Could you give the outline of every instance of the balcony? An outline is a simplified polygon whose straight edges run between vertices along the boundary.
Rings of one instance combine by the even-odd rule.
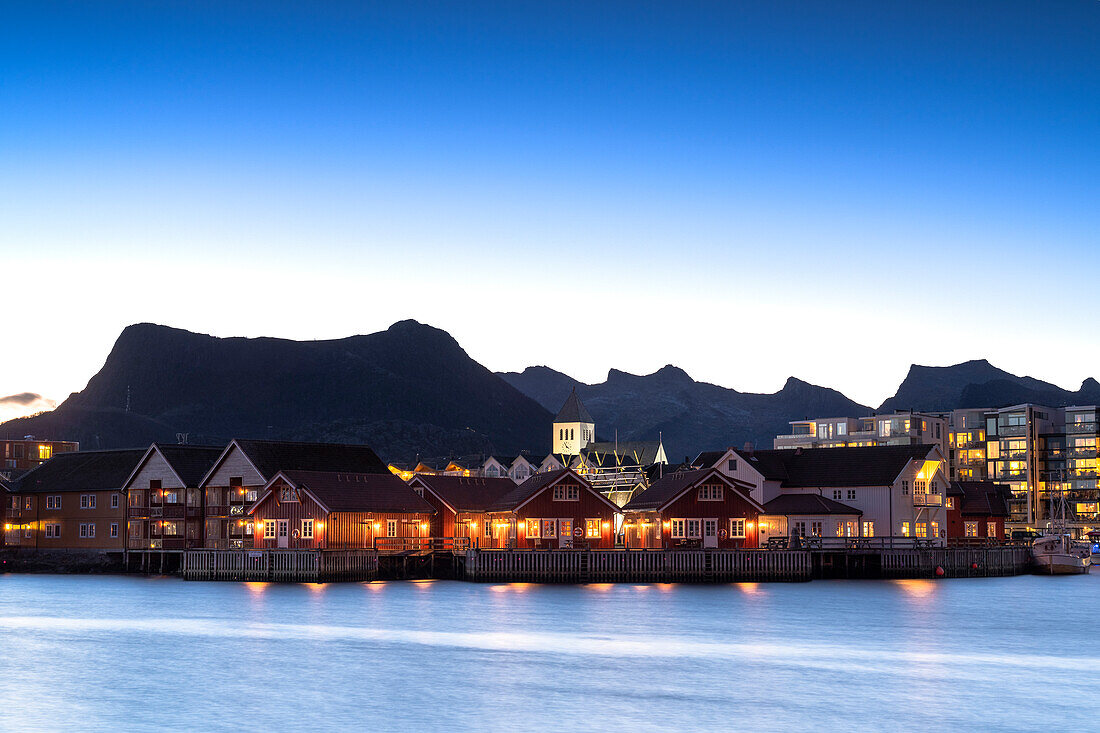
[[[998,437],[1007,437],[1022,436],[1026,435],[1027,430],[1025,425],[998,425]]]
[[[1080,422],[1078,423],[1067,423],[1065,426],[1065,432],[1068,434],[1074,434],[1097,433],[1098,426],[1098,422]]]
[[[943,505],[943,496],[939,494],[915,494],[913,497],[913,502],[914,506],[921,506],[938,507]]]
[[[1095,458],[1100,456],[1100,451],[1095,447],[1079,447],[1077,448],[1069,448],[1064,451],[1067,458]]]

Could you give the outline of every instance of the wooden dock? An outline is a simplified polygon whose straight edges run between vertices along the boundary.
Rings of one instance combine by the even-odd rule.
[[[557,583],[620,582],[723,582],[746,581],[806,581],[811,579],[812,564],[810,552],[794,550],[473,550],[465,553],[465,579],[477,582],[534,582]]]
[[[371,550],[202,550],[187,550],[183,555],[181,574],[186,580],[224,580],[247,581],[297,582],[357,581],[376,579],[378,573],[378,552]]]

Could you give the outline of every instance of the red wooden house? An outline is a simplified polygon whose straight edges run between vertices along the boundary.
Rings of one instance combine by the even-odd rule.
[[[684,547],[723,548],[751,548],[757,546],[757,535],[754,528],[764,508],[750,497],[754,485],[726,476],[715,468],[674,472],[660,478],[623,507],[625,544],[631,549],[650,549]]]
[[[430,524],[430,535],[434,538],[454,538],[456,547],[467,546],[472,547],[491,546],[491,526],[488,520],[487,509],[515,489],[517,485],[509,478],[444,476],[438,475],[418,475],[409,480],[409,486],[436,509]]]
[[[1009,513],[1010,488],[1004,484],[997,484],[991,481],[974,481],[970,482],[951,482],[947,489],[947,537],[958,539],[985,540],[1005,540],[1005,520]]]
[[[555,471],[535,474],[490,506],[487,512],[491,526],[491,546],[497,548],[514,547],[524,549],[548,548],[571,549],[605,549],[614,547],[615,516],[620,509],[596,490],[573,470],[566,468]]]
[[[279,471],[265,486],[260,497],[249,510],[254,526],[254,547],[266,549],[342,549],[371,548],[383,551],[417,550],[427,546],[429,524],[435,509],[394,474],[305,471]]]

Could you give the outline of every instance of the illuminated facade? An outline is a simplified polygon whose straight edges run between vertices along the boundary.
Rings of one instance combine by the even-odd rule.
[[[867,447],[887,445],[936,445],[947,455],[948,420],[944,414],[913,412],[897,412],[858,418],[841,417],[790,421],[791,433],[777,436],[772,444],[775,449],[846,447]]]
[[[70,441],[55,441],[27,439],[21,440],[0,440],[0,469],[28,470],[40,465],[51,458],[54,454],[79,451],[79,443]]]

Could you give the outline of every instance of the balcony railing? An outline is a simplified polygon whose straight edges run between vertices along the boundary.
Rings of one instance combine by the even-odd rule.
[[[913,497],[913,502],[914,506],[942,506],[943,502],[943,496],[939,494],[915,494]]]
[[[1022,436],[1026,434],[1026,425],[998,425],[998,437],[1005,437]]]
[[[1076,423],[1066,423],[1064,432],[1073,434],[1090,433],[1096,433],[1098,428],[1098,422],[1080,422]]]

